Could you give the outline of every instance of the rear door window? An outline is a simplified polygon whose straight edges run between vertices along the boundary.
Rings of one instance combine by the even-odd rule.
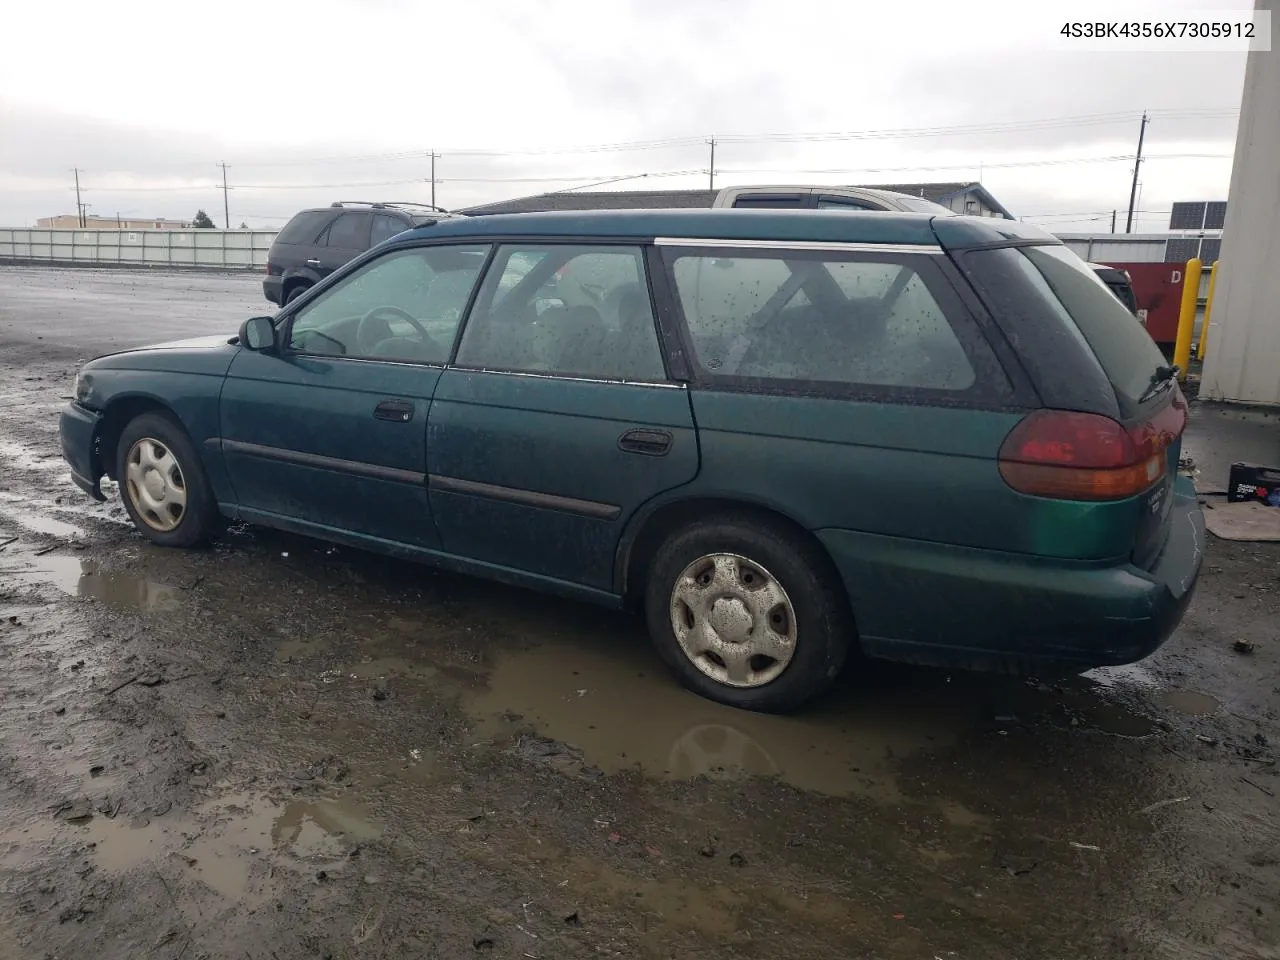
[[[1131,404],[1136,404],[1149,388],[1153,373],[1167,362],[1140,322],[1111,291],[1090,266],[1063,245],[1020,247],[1023,269],[1067,323],[1079,330],[1119,395]]]
[[[361,251],[369,247],[369,214],[354,212],[348,212],[340,215],[329,228],[327,246],[336,248]]]
[[[304,211],[291,219],[276,237],[276,242],[288,244],[314,244],[334,215],[331,211]]]
[[[929,256],[878,254],[826,256],[804,252],[692,253],[671,251],[669,263],[698,368],[709,378],[772,383],[784,389],[809,389],[826,384],[847,392],[850,388],[881,388],[957,395],[1005,381],[999,372],[979,378],[978,369],[989,369],[990,353]]]
[[[736,198],[733,204],[734,208],[771,209],[785,209],[808,208],[812,206],[812,197],[808,194],[797,194],[751,194],[741,195]]]
[[[642,251],[635,246],[522,245],[501,247],[489,270],[463,334],[456,362],[462,367],[596,379],[655,382],[667,379],[650,301]]]

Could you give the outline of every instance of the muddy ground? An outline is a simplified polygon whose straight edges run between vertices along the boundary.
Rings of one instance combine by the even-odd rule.
[[[259,529],[234,526],[211,551],[177,552],[150,547],[126,524],[117,500],[96,506],[71,485],[58,454],[56,417],[78,358],[127,344],[227,328],[263,307],[256,278],[0,268],[0,905],[0,958],[248,958],[925,958],[1280,958],[1280,547],[1213,541],[1199,592],[1181,629],[1159,654],[1140,665],[1052,683],[859,665],[817,707],[791,719],[721,709],[681,691],[663,671],[635,619]]]

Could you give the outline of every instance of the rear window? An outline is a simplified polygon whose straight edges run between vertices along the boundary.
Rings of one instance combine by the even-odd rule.
[[[1087,264],[1064,246],[1031,246],[1020,249],[1027,274],[1049,297],[1050,301],[1081,333],[1119,395],[1135,404],[1149,387],[1153,373],[1167,361],[1139,321],[1111,291]]]
[[[291,244],[314,244],[317,238],[333,216],[331,211],[305,211],[298,214],[288,222],[276,237],[276,242]]]

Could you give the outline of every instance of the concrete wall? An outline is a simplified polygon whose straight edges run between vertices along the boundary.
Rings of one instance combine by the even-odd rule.
[[[199,229],[179,230],[82,230],[0,229],[0,262],[11,261],[90,266],[119,265],[237,269],[265,268],[268,250],[277,231]]]
[[[1272,12],[1272,52],[1253,51],[1248,59],[1221,256],[1222,272],[1217,282],[1200,396],[1256,404],[1280,405],[1280,268],[1280,118],[1280,0],[1258,0],[1255,8]]]

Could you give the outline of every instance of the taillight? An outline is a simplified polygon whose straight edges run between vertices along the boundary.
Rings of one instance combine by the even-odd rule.
[[[1122,499],[1142,493],[1162,479],[1167,471],[1167,449],[1181,434],[1186,424],[1186,404],[1176,386],[1173,403],[1154,418],[1127,429],[1115,420],[1095,414],[1049,410],[1036,411],[1022,420],[1010,433],[1001,447],[999,470],[1007,484],[1021,493],[1057,499],[1097,501]]]

